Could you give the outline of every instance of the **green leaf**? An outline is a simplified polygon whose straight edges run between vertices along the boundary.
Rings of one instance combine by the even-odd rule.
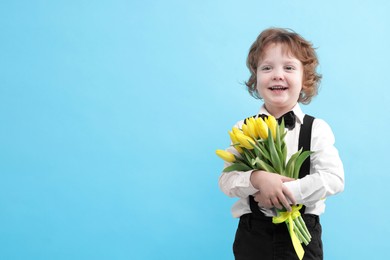
[[[223,172],[240,171],[248,171],[254,169],[245,164],[241,163],[235,163],[227,167],[223,170]]]
[[[277,173],[281,173],[282,172],[280,159],[276,150],[274,142],[271,131],[272,130],[268,129],[269,133],[268,140],[269,149],[271,160],[272,166],[276,169]]]
[[[243,158],[242,155],[238,156],[235,155],[236,161],[236,162],[240,162],[245,164],[246,162],[247,164],[246,158]]]
[[[289,160],[286,167],[286,176],[292,178],[294,178],[294,172],[296,160],[300,154],[301,152],[301,150],[299,150],[299,151],[292,155]]]
[[[262,160],[261,160],[257,158],[255,160],[256,165],[260,170],[264,170],[268,172],[275,173],[276,173],[276,171],[273,167]]]
[[[242,155],[243,159],[245,162],[246,163],[249,165],[250,165],[251,159],[255,156],[252,156],[252,152],[248,149],[244,148],[246,147],[241,147],[243,151],[244,152],[240,155]]]
[[[248,149],[247,152],[244,153],[245,156],[248,162],[251,162],[252,160],[255,156],[251,156],[253,155],[251,153]]]
[[[292,178],[294,177],[294,172],[295,160],[289,160],[289,162],[286,167],[286,176]]]
[[[262,143],[262,145],[259,145],[258,148],[260,151],[263,157],[268,160],[271,161],[271,158],[269,153],[264,145],[266,143]]]
[[[260,149],[259,146],[260,144],[258,140],[255,140],[255,142],[254,149],[253,149],[255,153],[256,157],[258,157],[262,158],[262,154]]]
[[[282,156],[284,155],[282,149],[282,147],[285,143],[283,139],[281,139],[280,132],[280,125],[277,125],[276,130],[276,140],[275,147],[278,154],[278,156],[280,160],[280,167],[281,165],[280,173],[284,172],[285,170],[285,165],[286,157]]]
[[[280,133],[282,133],[282,137],[285,133],[285,127],[284,118],[282,118],[282,121],[280,125]],[[282,139],[284,138],[283,136]]]
[[[284,161],[284,164],[286,164],[287,154],[287,147],[285,143],[283,142],[282,148],[282,152],[283,156],[282,154],[283,157],[282,157]]]
[[[233,143],[229,146],[236,147],[234,146],[239,146],[241,144],[239,143]]]
[[[277,125],[276,128],[276,148],[278,151],[281,150],[281,142],[282,144],[280,133],[279,125]]]
[[[305,151],[301,153],[296,160],[294,168],[294,176],[296,180],[299,176],[299,172],[301,167],[303,163],[312,153],[311,151]],[[302,151],[302,149],[299,150]]]

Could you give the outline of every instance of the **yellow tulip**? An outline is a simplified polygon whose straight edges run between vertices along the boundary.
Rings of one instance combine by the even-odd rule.
[[[236,127],[235,126],[232,130],[235,135],[238,133],[242,133],[240,134],[244,133],[239,129]]]
[[[267,125],[261,117],[260,117],[256,119],[256,129],[260,137],[260,138],[264,140],[268,138],[268,127]]]
[[[278,124],[275,118],[276,117],[271,116],[267,116],[269,117],[265,119],[265,122],[271,130],[272,134],[274,139],[276,139],[276,128]]]
[[[227,162],[235,162],[235,156],[231,153],[224,150],[216,150],[216,154],[222,159]]]
[[[248,128],[247,124],[243,124],[242,127],[242,131],[245,135],[250,136],[249,127]]]
[[[246,120],[248,121],[246,123],[248,127],[249,135],[250,136],[255,139],[258,139],[259,135],[256,130],[256,123],[254,118],[252,117]]]
[[[246,134],[240,133],[239,132],[235,134],[235,135],[237,139],[241,145],[242,146],[248,149],[253,149],[253,145],[251,145],[255,142],[254,141],[251,137],[244,135]]]
[[[235,149],[240,153],[244,152],[243,151],[239,146],[240,145],[234,145],[238,143],[239,143],[239,142],[236,137],[234,133],[232,132],[234,131],[228,131],[230,138],[233,144]]]

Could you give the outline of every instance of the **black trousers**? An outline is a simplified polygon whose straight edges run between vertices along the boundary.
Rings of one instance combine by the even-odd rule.
[[[292,245],[291,238],[285,223],[277,224],[272,224],[272,217],[267,217],[259,210],[254,213],[246,214],[241,216],[233,245],[233,251],[236,260],[299,260]],[[323,250],[321,237],[322,229],[318,216],[309,214],[301,214],[312,237],[311,241],[308,246],[302,245],[305,252],[303,260],[323,260]]]

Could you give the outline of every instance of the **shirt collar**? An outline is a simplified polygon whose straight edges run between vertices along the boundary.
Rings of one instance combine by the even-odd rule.
[[[305,115],[301,109],[299,104],[297,103],[292,110],[294,113],[297,119],[297,122],[301,124],[303,124],[303,120],[304,116]],[[264,105],[265,104],[263,104],[260,109],[259,114],[263,114],[270,115],[270,114],[266,109]]]

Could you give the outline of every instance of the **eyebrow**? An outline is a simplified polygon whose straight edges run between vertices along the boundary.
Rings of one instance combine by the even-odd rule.
[[[295,58],[293,59],[287,59],[284,63],[290,64],[299,65],[301,62]],[[273,62],[266,60],[262,60],[264,61],[259,61],[258,65],[265,64],[272,64]]]
[[[299,62],[293,61],[289,61],[286,63],[291,64],[297,66],[299,66],[301,64],[300,60]]]

